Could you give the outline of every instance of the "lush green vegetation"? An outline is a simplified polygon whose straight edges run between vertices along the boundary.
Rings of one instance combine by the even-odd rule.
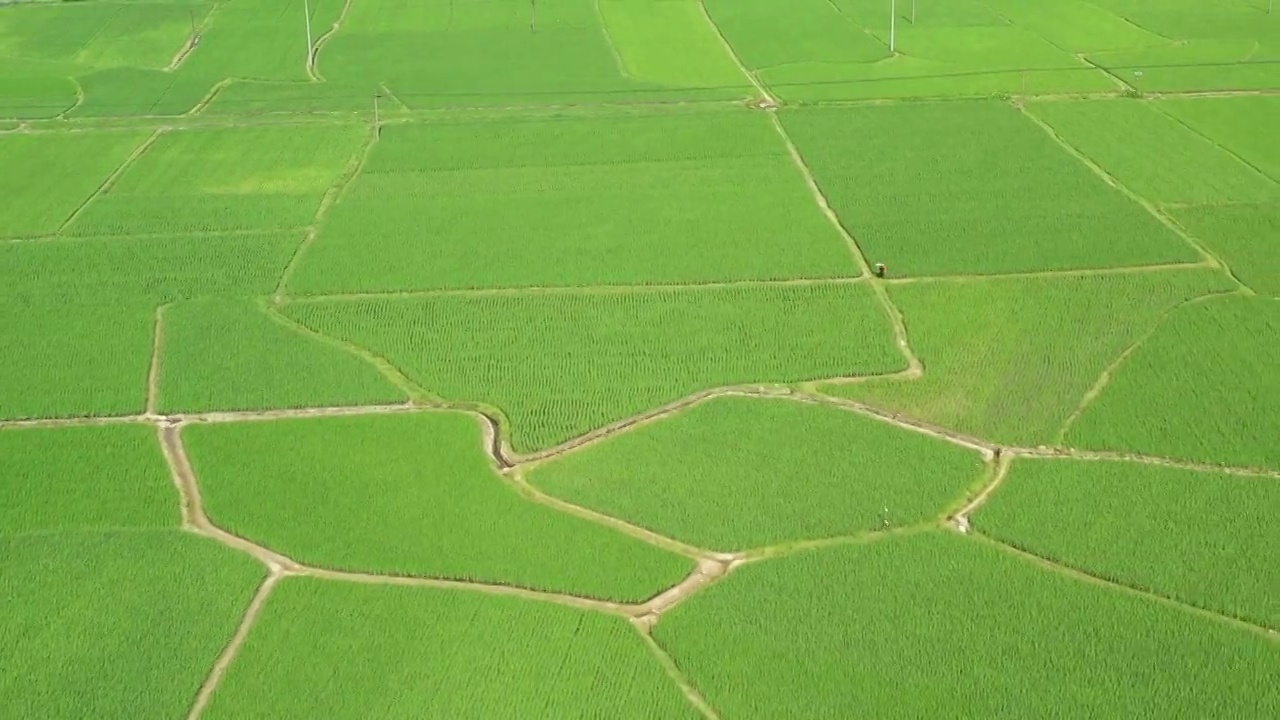
[[[535,468],[529,475],[531,483],[553,495],[699,546],[725,551],[792,541],[862,533],[916,523],[940,513],[982,475],[983,462],[976,452],[842,409],[785,400],[726,397],[701,403],[674,416],[609,439]]]
[[[1019,460],[986,506],[975,517],[975,527],[1008,543],[1099,576],[1280,630],[1280,568],[1264,549],[1280,545],[1280,529],[1273,520],[1280,511],[1280,484],[1262,479],[1122,462],[1066,460]]]
[[[599,717],[662,720],[699,717],[636,634],[622,619],[548,604],[471,592],[346,584],[304,578],[284,580],[271,596],[260,619],[205,715],[209,718],[325,717],[330,718],[450,718]]]
[[[0,390],[0,418],[21,418],[125,415],[144,411],[148,371],[154,330],[154,306],[137,300],[116,301],[88,299],[61,302],[54,300],[35,302],[5,299],[0,304],[0,336],[6,340],[0,346]]]
[[[309,328],[359,344],[388,359],[425,388],[453,401],[479,401],[499,408],[510,422],[511,444],[520,452],[547,447],[706,388],[746,383],[789,382],[837,376],[875,374],[900,370],[904,363],[893,347],[887,319],[864,284],[833,283],[789,286],[770,285],[671,290],[476,294],[451,294],[373,300],[304,302],[287,306],[285,312]]]
[[[866,713],[885,718],[940,717],[963,713],[992,718],[1050,717],[1066,709],[1093,717],[1267,716],[1280,711],[1280,699],[1273,687],[1280,646],[1272,639],[1135,595],[1085,583],[1012,556],[987,544],[941,530],[900,538],[810,552],[748,566],[673,611],[655,628],[655,637],[724,716],[788,717],[802,697],[809,717],[846,717]]]
[[[91,203],[68,230],[79,235],[162,234],[284,229],[304,227],[312,223],[325,191],[334,183],[358,146],[363,131],[357,127],[327,126],[297,128],[272,126],[243,129],[196,130],[164,133],[120,178],[118,182]]]
[[[1067,443],[1077,447],[1137,452],[1201,462],[1280,469],[1280,415],[1274,411],[1280,404],[1280,384],[1275,373],[1280,364],[1280,300],[1234,296],[1210,300],[1177,310],[1124,363],[1066,436]]]
[[[0,536],[63,531],[129,529],[172,527],[178,520],[178,500],[152,427],[143,425],[115,425],[94,427],[7,429],[0,431]]]
[[[1280,185],[1234,155],[1162,111],[1166,107],[1176,106],[1180,101],[1153,103],[1122,99],[1105,100],[1040,102],[1030,106],[1030,111],[1051,125],[1054,131],[1130,189],[1149,200],[1169,204],[1220,204],[1230,202],[1264,202],[1280,200]]]
[[[22,135],[17,134],[0,137],[0,166],[6,170],[0,174],[0,196],[5,198],[3,221],[0,225],[0,238],[54,235],[146,137],[146,133],[132,132],[99,133]]]
[[[1252,0],[0,0],[0,603],[0,717],[940,717],[1279,717],[1273,482],[1280,465],[1280,11]],[[619,530],[625,522],[710,551],[754,551],[750,564],[669,552]],[[951,432],[1003,449],[1012,471],[993,495],[979,494],[998,466],[943,438]],[[272,549],[303,562],[250,606]],[[972,498],[970,537],[929,531]],[[536,591],[578,595],[586,613],[529,599]],[[445,592],[433,578],[489,586]],[[843,397],[884,415],[833,407]]]
[[[922,379],[901,381],[870,381],[854,384],[824,386],[823,392],[849,397],[1003,443],[1022,445],[1049,444],[1105,369],[1127,347],[1153,328],[1163,315],[1187,300],[1232,288],[1226,277],[1209,269],[1150,273],[1042,278],[1012,278],[978,281],[964,280],[908,283],[890,286],[890,296],[906,317],[912,344],[927,369]]]
[[[245,300],[205,300],[179,303],[165,309],[158,403],[161,412],[187,412],[380,404],[406,400],[403,393],[388,381],[372,364],[344,349],[306,335],[286,321]]]
[[[1196,261],[1197,253],[1143,208],[1106,183],[1059,147],[1052,137],[1006,103],[976,102],[788,110],[781,117],[832,205],[871,261],[886,263],[895,275],[987,274],[1024,271],[1106,267]]]
[[[129,716],[182,717],[216,659],[230,639],[264,570],[257,562],[206,539],[177,530],[96,531],[0,536],[0,554],[4,567],[0,581],[6,609],[0,617],[0,663],[9,670],[0,677],[0,708],[5,716],[54,718],[117,717],[123,709]]]
[[[331,568],[480,581],[640,602],[685,577],[693,563],[603,527],[530,501],[506,484],[484,452],[479,420],[468,414],[452,412],[427,413],[206,425],[186,429],[191,459],[200,477],[210,518],[231,530],[304,562]]]
[[[316,245],[309,250],[289,288],[304,293],[459,288],[624,284],[852,276],[859,272],[844,241],[819,209],[767,117],[742,113],[684,114],[658,116],[403,126],[386,128],[351,192],[338,203]]]

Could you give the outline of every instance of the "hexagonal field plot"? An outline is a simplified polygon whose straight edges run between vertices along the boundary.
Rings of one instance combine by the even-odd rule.
[[[985,468],[981,452],[843,409],[792,400],[731,396],[708,400],[655,423],[650,423],[546,462],[529,471],[528,481],[548,493],[694,545],[721,550],[738,550],[782,543],[864,533],[919,523],[938,515],[982,478]]]

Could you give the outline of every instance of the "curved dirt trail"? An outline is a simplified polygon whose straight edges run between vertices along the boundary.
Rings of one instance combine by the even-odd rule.
[[[258,618],[268,598],[283,575],[278,571],[272,570],[258,589],[247,608],[245,613],[232,638],[218,658],[202,685],[187,716],[188,720],[198,720],[205,710],[226,671],[234,661]]]

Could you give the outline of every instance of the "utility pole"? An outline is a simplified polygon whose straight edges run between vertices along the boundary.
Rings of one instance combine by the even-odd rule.
[[[374,116],[375,136],[380,138],[380,114],[379,103],[380,93],[375,91],[374,100]]]
[[[313,58],[313,50],[311,22],[309,4],[309,0],[304,0],[304,7],[307,42],[307,49],[306,68],[309,72],[312,68]]]
[[[911,11],[911,23],[913,27],[916,22],[916,0],[912,0]]]
[[[896,53],[896,0],[891,0],[891,14],[890,37],[889,48],[892,53]]]

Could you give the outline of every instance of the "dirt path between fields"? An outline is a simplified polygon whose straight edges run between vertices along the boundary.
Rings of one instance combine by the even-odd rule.
[[[312,46],[308,57],[306,70],[309,77],[313,82],[323,82],[324,78],[319,73],[316,68],[317,62],[321,51],[325,45],[341,28],[351,8],[352,0],[346,0],[338,17],[329,29],[328,29],[317,38]]]
[[[119,180],[137,160],[141,158],[159,139],[164,132],[165,128],[154,129],[151,135],[132,151],[115,169],[90,196],[85,199],[64,221],[54,235],[61,236],[65,232],[93,201],[110,191]]]
[[[155,317],[152,351],[148,373],[146,402],[144,416],[149,417],[157,417],[157,412],[160,366],[163,348],[164,314],[168,304],[157,306]]]
[[[202,715],[226,671],[235,659],[262,611],[268,598],[283,574],[273,569],[257,590],[246,610],[232,638],[220,655],[203,683],[187,716],[188,720],[198,720]]]
[[[704,0],[698,0],[698,7],[703,17],[719,41],[726,54],[734,63],[742,75],[753,87],[759,96],[757,106],[765,110],[778,108],[782,104],[767,88],[756,73],[747,68],[707,9]]]

